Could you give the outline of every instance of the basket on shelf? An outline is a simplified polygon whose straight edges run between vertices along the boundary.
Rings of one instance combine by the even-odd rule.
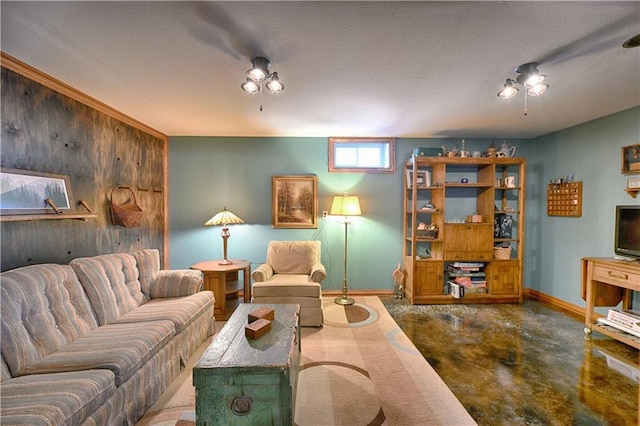
[[[119,185],[112,189],[109,196],[111,207],[111,216],[113,224],[123,226],[128,228],[140,226],[143,210],[138,206],[135,194],[131,188],[127,186]],[[127,190],[130,192],[131,196],[126,202],[121,204],[114,202],[113,197],[114,192],[118,190]]]
[[[495,259],[506,260],[510,259],[511,255],[512,247],[510,246],[498,246],[493,248],[494,253],[494,257]]]
[[[416,232],[417,238],[438,239],[439,229],[437,225],[433,223],[427,226],[424,222],[421,222],[417,228]]]

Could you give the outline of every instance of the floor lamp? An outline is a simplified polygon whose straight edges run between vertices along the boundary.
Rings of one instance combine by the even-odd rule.
[[[358,198],[357,196],[348,196],[346,193],[342,196],[334,196],[329,215],[344,216],[344,273],[342,291],[341,296],[336,297],[334,301],[336,304],[343,305],[352,305],[355,303],[354,299],[348,296],[347,273],[347,267],[348,259],[347,255],[348,239],[348,226],[350,222],[347,216],[357,216],[361,215],[361,211]]]
[[[228,224],[241,224],[245,223],[243,220],[225,208],[217,213],[204,224],[206,226],[211,226],[222,225],[221,237],[223,240],[223,260],[217,262],[221,265],[231,265],[233,262],[227,259],[227,241],[230,235]]]

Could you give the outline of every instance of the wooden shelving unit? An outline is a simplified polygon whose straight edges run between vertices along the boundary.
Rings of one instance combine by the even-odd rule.
[[[93,219],[97,218],[97,214],[81,213],[71,213],[55,214],[39,214],[31,215],[27,214],[17,215],[6,215],[0,216],[0,222],[30,221],[49,220],[84,220]]]
[[[412,304],[479,303],[521,303],[523,298],[522,291],[522,272],[524,252],[524,227],[526,163],[523,158],[477,158],[413,157],[405,163],[406,176],[417,176],[420,171],[429,173],[431,187],[418,187],[415,181],[404,182],[403,249],[404,268],[407,272],[406,294]],[[446,266],[455,262],[480,262],[484,264],[482,272],[486,277],[487,288],[485,293],[469,293],[458,299],[448,294]],[[506,236],[495,233],[494,222],[501,215],[510,216],[511,235]],[[420,237],[417,232],[420,223],[435,224],[440,232],[435,240]],[[504,243],[511,244],[512,253],[509,259],[494,259],[494,246]],[[477,214],[483,218],[479,223],[465,223],[466,215]],[[421,207],[430,201],[436,210],[426,210]],[[507,187],[503,185],[508,176],[515,183]]]

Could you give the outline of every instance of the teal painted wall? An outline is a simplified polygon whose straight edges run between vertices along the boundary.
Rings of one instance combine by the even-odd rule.
[[[615,206],[638,204],[640,199],[634,199],[624,191],[629,176],[621,174],[621,147],[640,143],[640,107],[623,112],[531,140],[528,159],[526,247],[525,262],[525,283],[529,287],[579,306],[585,306],[580,294],[580,258],[587,256],[613,257],[613,235]],[[578,218],[552,217],[546,215],[546,188],[551,179],[563,176],[573,172],[576,181],[583,181],[583,215]]]
[[[354,219],[349,228],[348,280],[350,288],[367,290],[392,289],[391,273],[402,257],[402,165],[416,146],[459,146],[460,139],[396,139],[396,174],[328,173],[328,138],[263,138],[171,137],[169,147],[170,197],[169,247],[171,268],[187,268],[198,261],[222,258],[222,244],[219,227],[204,227],[203,223],[225,206],[245,220],[246,224],[232,226],[228,257],[251,260],[253,269],[264,261],[267,242],[271,240],[319,239],[323,246],[323,262],[327,268],[328,278],[324,283],[324,289],[340,290],[343,274],[344,227],[333,218],[321,219],[321,211],[329,210],[332,196],[346,192],[360,197],[363,215]],[[580,306],[584,306],[580,293],[580,259],[585,256],[613,256],[614,205],[640,203],[623,191],[628,177],[620,173],[620,148],[640,142],[640,107],[531,140],[509,140],[517,149],[517,156],[527,157],[526,237],[524,286]],[[271,175],[317,174],[318,178],[318,229],[271,229]],[[583,215],[578,219],[546,216],[546,189],[548,181],[570,173],[583,183]],[[484,150],[493,140],[467,139],[468,150]]]
[[[254,269],[264,261],[268,240],[319,239],[323,247],[323,262],[327,269],[328,277],[323,284],[324,289],[341,289],[344,267],[344,225],[337,223],[335,218],[321,219],[321,211],[330,209],[332,197],[346,192],[360,197],[363,215],[354,219],[348,230],[348,281],[350,289],[393,289],[391,274],[402,258],[402,181],[405,177],[402,165],[416,146],[460,146],[460,139],[396,139],[396,174],[328,173],[328,138],[235,138],[213,137],[171,137],[169,145],[170,207],[169,255],[171,268],[187,268],[198,261],[222,258],[222,244],[219,227],[206,227],[202,224],[225,206],[244,220],[247,224],[230,226],[228,257],[250,260]],[[273,229],[271,225],[271,175],[317,174],[318,178],[318,229]],[[484,151],[492,140],[467,139],[467,149]],[[508,140],[517,147],[517,155],[527,157],[529,148],[527,141]]]

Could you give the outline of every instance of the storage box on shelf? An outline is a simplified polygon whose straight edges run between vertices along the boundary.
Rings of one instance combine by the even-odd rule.
[[[405,163],[405,174],[412,179],[405,179],[403,224],[404,234],[403,256],[407,279],[405,290],[412,304],[446,303],[522,303],[522,271],[524,251],[524,198],[526,164],[523,158],[462,158],[440,157],[413,157]],[[464,297],[454,298],[449,293],[449,275],[446,270],[455,262],[479,262],[483,265],[480,271],[485,277],[483,290],[471,280],[458,279],[469,289],[478,287],[471,291],[467,290]],[[426,238],[424,233],[418,231],[420,224],[434,224],[439,230],[437,238]],[[430,176],[429,186],[418,185],[415,177],[426,173]],[[431,208],[423,208],[427,203]]]

